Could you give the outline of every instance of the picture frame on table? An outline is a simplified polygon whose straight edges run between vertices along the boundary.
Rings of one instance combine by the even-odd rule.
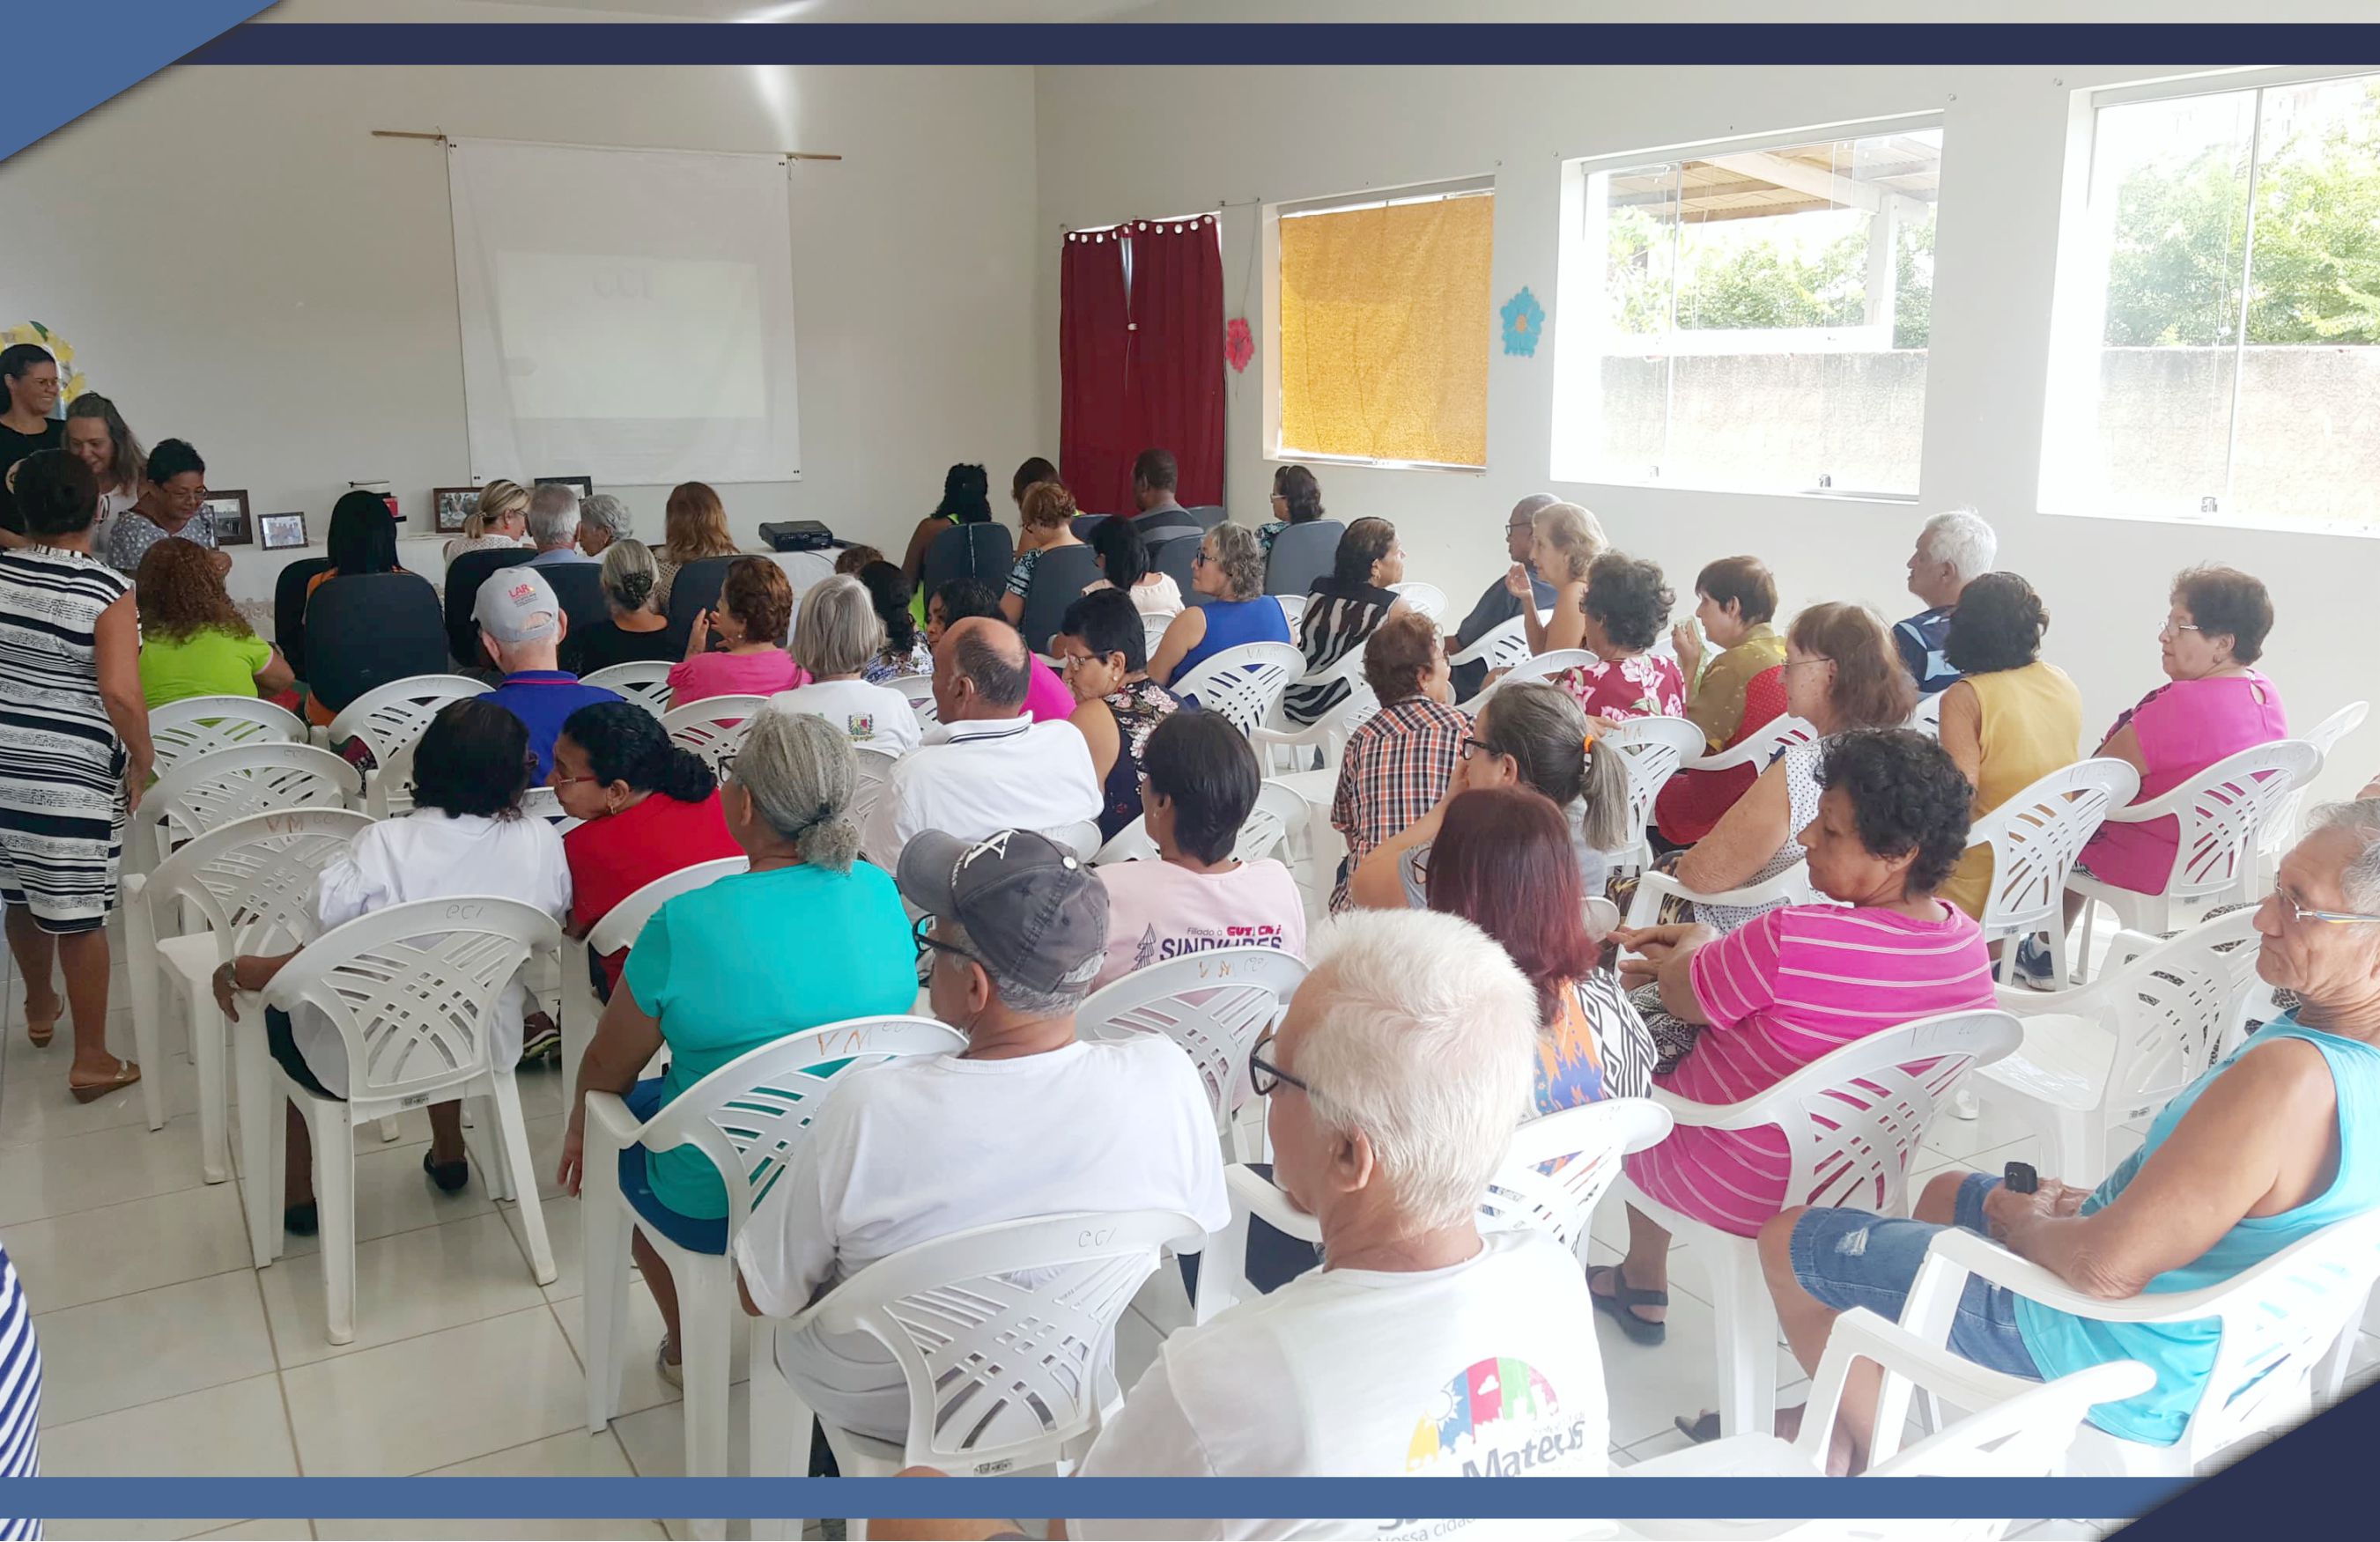
[[[440,534],[459,534],[464,530],[466,521],[476,506],[480,491],[474,487],[443,487],[432,490],[434,529]]]
[[[209,492],[201,504],[201,514],[218,547],[254,544],[256,538],[249,509],[249,494],[244,489]]]
[[[536,479],[536,485],[569,485],[576,489],[582,503],[595,494],[590,476],[577,475],[576,476],[540,477]]]
[[[302,548],[309,544],[305,515],[300,511],[263,516],[260,523],[262,548],[267,551],[285,551]]]

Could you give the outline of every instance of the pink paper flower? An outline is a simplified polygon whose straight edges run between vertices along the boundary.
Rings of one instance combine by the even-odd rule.
[[[1255,349],[1251,329],[1246,319],[1234,317],[1226,323],[1226,359],[1234,372],[1244,372],[1253,358]]]

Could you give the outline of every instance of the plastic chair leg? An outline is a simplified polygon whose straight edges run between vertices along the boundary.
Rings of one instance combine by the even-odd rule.
[[[1777,1399],[1776,1346],[1779,1328],[1755,1246],[1749,1240],[1714,1232],[1694,1237],[1694,1246],[1710,1259],[1717,1312],[1715,1333],[1718,1409],[1723,1436],[1771,1431]]]
[[[538,1182],[514,1075],[507,1070],[495,1073],[495,1094],[492,1100],[503,1148],[506,1179],[520,1214],[534,1280],[540,1286],[554,1283],[558,1274],[541,1209]]]
[[[1209,1239],[1201,1253],[1194,1307],[1194,1322],[1202,1325],[1232,1305],[1246,1293],[1245,1262],[1250,1224],[1250,1213],[1234,1204],[1228,1225]]]
[[[728,1475],[730,1362],[732,1351],[731,1311],[735,1308],[732,1268],[724,1257],[701,1256],[663,1249],[678,1287],[684,1394],[683,1405],[686,1448],[686,1472],[688,1476],[722,1476]]]
[[[382,1116],[377,1123],[379,1136],[383,1144],[394,1143],[400,1138],[402,1132],[401,1123],[396,1115]]]
[[[328,1342],[336,1345],[351,1342],[355,1337],[356,1294],[354,1146],[352,1126],[346,1104],[309,1098],[305,1106],[312,1145]]]
[[[2053,964],[2054,989],[2063,990],[2075,981],[2068,929],[2060,920],[2054,918],[2047,931],[2049,952]],[[2084,954],[2087,958],[2087,936]]]
[[[153,1131],[164,1126],[159,1025],[161,1013],[159,966],[152,907],[144,899],[128,906],[124,935],[128,977],[133,1006],[134,1057],[144,1068],[140,1087],[148,1127]],[[207,1182],[219,1182],[221,1177],[210,1175]]]
[[[207,1184],[223,1183],[229,1174],[227,1142],[228,1113],[225,1065],[225,1022],[210,993],[202,989],[190,990],[187,1003],[187,1024],[198,1083],[202,1175]]]
[[[605,1429],[620,1406],[629,1322],[630,1260],[627,1216],[616,1182],[615,1158],[609,1151],[595,1154],[582,1185],[580,1203],[584,1289],[582,1305],[590,1434]]]
[[[265,1119],[267,1148],[265,1220],[271,1240],[271,1252],[275,1258],[283,1252],[286,1239],[282,1219],[286,1206],[287,1110],[295,1105],[293,1097],[277,1075],[269,1078],[271,1085]]]
[[[2074,966],[2072,978],[2076,984],[2088,983],[2093,940],[2095,922],[2096,901],[2086,897],[2082,915],[2079,946],[2072,961]]]
[[[755,1326],[751,1342],[752,1371],[748,1385],[749,1420],[749,1473],[754,1477],[796,1477],[806,1475],[812,1413],[799,1394],[775,1365],[771,1324]],[[797,1518],[752,1519],[751,1536],[755,1542],[794,1542],[802,1536],[805,1523]]]
[[[468,1159],[480,1173],[492,1199],[502,1201],[511,1196],[509,1160],[504,1149],[501,1124],[488,1095],[482,1094],[464,1099],[464,1137]]]
[[[230,1026],[232,1068],[237,1089],[242,1175],[241,1195],[256,1268],[269,1267],[280,1252],[280,1215],[274,1197],[282,1157],[276,1134],[284,1126],[283,1100],[274,1087],[258,1008],[251,1000],[238,1023]]]

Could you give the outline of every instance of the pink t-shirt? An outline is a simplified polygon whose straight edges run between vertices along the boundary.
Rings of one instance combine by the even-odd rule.
[[[1260,946],[1275,948],[1302,960],[1305,953],[1306,925],[1303,900],[1289,870],[1279,861],[1261,858],[1223,873],[1199,874],[1172,863],[1147,859],[1104,865],[1094,869],[1109,892],[1110,916],[1106,958],[1095,985],[1101,986],[1138,969],[1193,953],[1228,947]]]
[[[1989,956],[1975,920],[1946,903],[1934,921],[1914,919],[1884,909],[1803,905],[1766,912],[1695,953],[1690,972],[1694,996],[1708,1022],[1678,1069],[1655,1083],[1677,1098],[1706,1105],[1730,1104],[1766,1090],[1832,1050],[1880,1030],[1940,1014],[1995,1005]],[[1791,1155],[1783,1132],[1773,1126],[1743,1131],[1706,1130],[1682,1123],[1666,1141],[1626,1159],[1625,1172],[1650,1198],[1736,1235],[1750,1236],[1796,1196],[1787,1196]]]
[[[1026,715],[1038,722],[1068,720],[1078,704],[1071,690],[1058,674],[1038,657],[1031,657],[1028,691],[1025,708]]]
[[[782,649],[773,649],[747,654],[710,652],[673,665],[666,679],[673,691],[673,708],[712,697],[730,695],[770,695],[810,683],[809,674]]]
[[[2276,687],[2258,673],[2242,675],[2172,682],[2149,694],[2129,714],[2145,768],[2136,802],[2150,801],[2233,754],[2288,736],[2286,715]],[[2145,893],[2162,892],[2170,877],[2179,842],[2179,820],[2169,817],[2140,823],[2105,822],[2081,853],[2078,860],[2095,877],[2117,887]],[[2111,735],[2128,720],[2119,717]]]

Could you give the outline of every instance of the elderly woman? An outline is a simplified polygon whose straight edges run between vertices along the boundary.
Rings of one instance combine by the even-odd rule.
[[[1264,561],[1254,534],[1245,528],[1227,521],[1206,532],[1193,564],[1193,588],[1209,602],[1184,610],[1168,626],[1149,664],[1149,675],[1160,685],[1171,686],[1214,654],[1234,647],[1259,642],[1292,643],[1286,615],[1278,601],[1263,593]]]
[[[151,545],[169,537],[178,537],[209,550],[219,571],[228,571],[231,558],[221,552],[210,521],[203,516],[206,464],[192,445],[181,439],[165,439],[152,449],[137,501],[111,521],[103,551],[107,564],[124,574],[133,574]]]
[[[1301,465],[1285,465],[1276,469],[1269,500],[1273,517],[1258,526],[1256,533],[1268,560],[1279,533],[1292,526],[1319,520],[1326,516],[1318,480],[1311,469]]]
[[[91,468],[101,492],[93,528],[95,551],[103,541],[106,527],[115,516],[135,505],[145,474],[146,452],[113,402],[102,395],[86,392],[68,405],[64,425],[64,446]]]
[[[1609,541],[1597,517],[1581,505],[1553,502],[1535,513],[1529,561],[1512,563],[1504,581],[1522,615],[1532,654],[1585,647],[1584,602],[1593,565],[1608,550]],[[1538,588],[1548,585],[1553,589],[1549,620],[1538,620]]]
[[[1968,583],[1950,619],[1943,654],[1961,677],[1942,693],[1938,741],[1975,789],[1972,818],[1978,820],[2041,778],[2075,762],[2082,724],[2081,694],[2062,670],[2039,659],[2040,643],[2050,620],[2046,607],[2029,583],[2013,573],[1985,573]],[[1941,897],[1981,920],[1995,870],[1991,849],[1981,845],[1970,848],[1941,889]]]
[[[1472,727],[1468,715],[1452,706],[1445,651],[1436,628],[1427,618],[1410,612],[1390,617],[1373,632],[1364,648],[1365,678],[1380,704],[1379,711],[1348,734],[1331,806],[1331,821],[1348,845],[1329,905],[1335,914],[1350,905],[1350,877],[1378,844],[1424,818],[1446,792]]]
[[[622,500],[613,494],[598,493],[582,500],[578,506],[579,521],[577,540],[579,550],[589,557],[601,558],[614,542],[633,535],[633,517]]]
[[[681,651],[671,647],[666,620],[653,601],[659,567],[649,547],[630,536],[611,541],[601,561],[600,580],[607,613],[606,621],[568,634],[563,646],[574,662],[574,672],[582,676],[622,663],[639,662],[674,663],[680,661]]]
[[[185,698],[203,696],[272,696],[290,687],[296,677],[273,644],[259,637],[225,591],[222,578],[204,550],[176,537],[152,545],[134,578],[140,634],[140,673],[144,699],[151,709]]]
[[[1727,935],[1697,924],[1651,927],[1614,934],[1638,956],[1622,966],[1633,980],[1656,984],[1664,1011],[1698,1029],[1696,1040],[1675,1069],[1656,1075],[1656,1085],[1676,1101],[1718,1107],[1756,1096],[1827,1053],[1877,1031],[1939,1014],[1994,1004],[1991,964],[1975,920],[1935,895],[1965,847],[1971,789],[1947,754],[1933,741],[1906,729],[1849,733],[1827,743],[1817,820],[1801,833],[1814,888],[1837,904],[1770,910]],[[1650,1199],[1737,1236],[1752,1237],[1784,1204],[1791,1164],[1783,1135],[1772,1128],[1739,1132],[1681,1124],[1666,1142],[1627,1159],[1628,1176]],[[1633,1342],[1657,1345],[1664,1337],[1669,1232],[1631,1208],[1629,1250],[1620,1265],[1589,1270],[1597,1308],[1611,1315]]]
[[[1054,480],[1038,482],[1026,489],[1021,500],[1022,534],[1000,603],[1002,615],[1014,625],[1020,625],[1040,555],[1046,551],[1086,544],[1075,536],[1072,524],[1078,512],[1073,494]],[[1027,640],[1037,650],[1047,645],[1048,638]]]
[[[2277,888],[2257,909],[2257,974],[2265,985],[2294,994],[2300,1003],[2204,1073],[2156,1114],[2138,1152],[2088,1193],[2043,1175],[2034,1194],[2014,1194],[1996,1176],[1951,1172],[1930,1181],[1909,1220],[1846,1209],[1785,1208],[1761,1229],[1760,1255],[1786,1335],[1802,1365],[1815,1368],[1836,1315],[1855,1305],[1896,1317],[1937,1232],[1952,1225],[1985,1234],[2083,1294],[2116,1303],[2216,1287],[2327,1226],[2380,1207],[2380,1161],[2362,1142],[2374,1137],[2367,1111],[2380,1104],[2380,801],[2362,801],[2320,810],[2313,832],[2281,860]],[[2029,1379],[2052,1378],[2119,1359],[2139,1360],[2157,1374],[2149,1392],[2093,1409],[2090,1422],[2122,1439],[2169,1447],[2182,1433],[2216,1360],[2218,1323],[2136,1324],[2076,1317],[1977,1278],[1970,1278],[1950,1331],[1949,1349],[1985,1366]],[[1857,1366],[1846,1385],[1831,1469],[1855,1473],[1864,1467],[1877,1388],[1872,1367]]]
[[[856,575],[868,592],[871,604],[883,626],[884,639],[879,652],[865,671],[865,679],[880,685],[908,676],[931,676],[934,665],[931,646],[912,607],[912,586],[897,565],[880,560],[863,566]]]
[[[1306,674],[1288,686],[1282,701],[1283,715],[1293,724],[1311,724],[1343,701],[1351,692],[1345,681],[1326,678],[1349,653],[1361,647],[1401,601],[1390,587],[1403,580],[1404,553],[1393,525],[1386,519],[1366,516],[1348,526],[1336,551],[1332,571],[1314,581],[1300,624]]]
[[[1649,654],[1667,623],[1675,599],[1657,564],[1609,552],[1594,563],[1583,601],[1582,646],[1596,655],[1596,662],[1569,669],[1557,677],[1598,727],[1609,728],[1628,718],[1684,715],[1684,686],[1676,662]]]
[[[27,543],[0,551],[0,901],[5,901],[6,939],[25,990],[24,1021],[33,1047],[50,1045],[62,1010],[52,965],[62,961],[75,1045],[67,1088],[78,1102],[87,1102],[140,1080],[140,1067],[111,1056],[105,1047],[110,967],[105,923],[115,904],[122,826],[150,778],[154,759],[139,669],[140,632],[130,582],[89,550],[98,487],[87,466],[64,450],[31,453],[15,466],[14,511]]]
[[[445,542],[441,558],[449,565],[463,552],[480,550],[514,550],[526,544],[527,516],[531,496],[529,491],[515,481],[500,479],[487,484],[480,492],[471,513],[466,516],[463,534]]]
[[[1146,748],[1155,730],[1182,707],[1178,698],[1148,678],[1145,655],[1146,633],[1139,613],[1121,592],[1109,590],[1082,596],[1065,610],[1055,643],[1065,680],[1078,705],[1070,720],[1085,739],[1103,791],[1099,824],[1102,840],[1111,839],[1141,816]]]
[[[884,628],[866,587],[856,577],[839,575],[814,585],[802,599],[795,623],[792,655],[810,677],[808,683],[778,694],[773,700],[786,710],[815,714],[844,730],[853,744],[896,756],[916,748],[922,730],[905,695],[863,677],[884,649]]]
[[[666,615],[675,576],[686,565],[707,558],[737,555],[740,550],[729,528],[720,494],[705,483],[690,481],[674,487],[665,504],[664,544],[654,552],[658,572],[653,599],[654,609]]]
[[[918,993],[909,922],[891,877],[858,858],[858,831],[847,814],[856,783],[855,753],[845,734],[817,717],[771,704],[755,715],[721,799],[729,832],[749,857],[751,869],[670,900],[646,923],[579,1068],[559,1173],[566,1189],[577,1192],[582,1161],[585,1094],[597,1091],[620,1094],[637,1118],[648,1120],[710,1073],[745,1053],[793,1034],[852,1018],[907,1012]],[[679,1315],[674,1281],[642,1233],[650,1228],[695,1251],[724,1252],[727,1197],[715,1168],[692,1147],[650,1154],[638,1147],[621,1155],[620,1186],[638,1214],[634,1252],[666,1326],[657,1362],[664,1379],[679,1382]],[[639,1081],[640,1070],[664,1047],[671,1056],[662,1076]]]
[[[1682,674],[1691,686],[1685,714],[1705,735],[1706,753],[1730,748],[1785,710],[1785,693],[1780,671],[1786,656],[1785,638],[1770,625],[1777,609],[1777,589],[1769,570],[1755,557],[1722,558],[1706,565],[1696,577],[1697,608],[1693,622],[1682,623],[1671,633]],[[1716,771],[1682,770],[1660,790],[1654,818],[1661,839],[1668,844],[1684,847],[1701,840],[1757,777],[1757,768],[1748,766]],[[1705,639],[1720,652],[1704,668]]]
[[[768,557],[751,556],[737,558],[727,569],[715,607],[698,613],[689,630],[685,657],[668,672],[672,709],[713,697],[727,695],[769,695],[808,684],[808,673],[785,651],[795,601],[786,572]],[[714,630],[720,646],[711,647]]]

